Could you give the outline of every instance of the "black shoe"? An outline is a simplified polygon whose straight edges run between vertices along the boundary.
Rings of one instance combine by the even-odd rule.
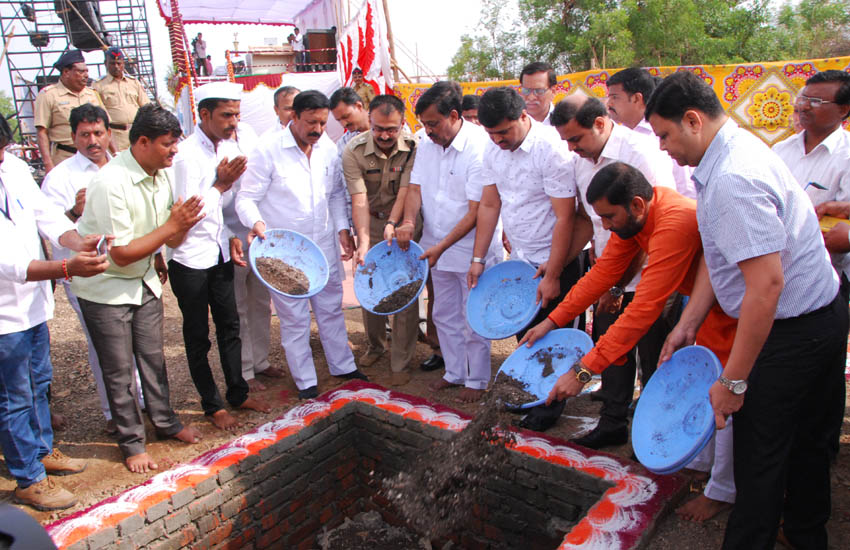
[[[318,396],[317,386],[312,386],[302,390],[299,390],[298,395],[299,399],[303,400],[315,398]]]
[[[592,449],[599,449],[603,447],[614,446],[625,444],[628,440],[628,429],[624,425],[618,428],[610,429],[601,428],[598,426],[589,433],[581,437],[570,440],[575,444]]]
[[[566,401],[562,400],[555,401],[549,405],[541,405],[528,409],[528,414],[517,424],[522,428],[534,431],[543,432],[552,427],[557,421],[564,409]]]
[[[420,364],[420,369],[427,372],[432,371],[439,369],[444,368],[445,364],[442,356],[436,354],[432,354],[431,356]]]
[[[369,380],[367,376],[362,372],[358,370],[360,369],[355,369],[354,371],[340,375],[334,377],[347,380],[357,379],[367,381]]]

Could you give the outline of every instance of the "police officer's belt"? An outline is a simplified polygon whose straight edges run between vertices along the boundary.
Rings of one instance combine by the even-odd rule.
[[[129,129],[127,124],[123,124],[111,123],[110,121],[109,126],[110,128],[120,130],[125,130]]]
[[[389,217],[389,213],[385,212],[380,212],[370,211],[370,214],[374,217],[381,220],[387,219]]]
[[[75,154],[78,151],[75,147],[57,143],[55,143],[56,147],[59,149],[69,153]]]

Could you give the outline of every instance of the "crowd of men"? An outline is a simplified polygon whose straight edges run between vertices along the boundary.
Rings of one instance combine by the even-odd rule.
[[[405,104],[396,97],[344,87],[330,95],[284,86],[273,95],[278,124],[258,138],[240,119],[241,85],[212,82],[196,90],[198,125],[185,140],[174,115],[142,100],[121,67],[120,51],[107,51],[108,75],[89,93],[78,58],[60,60],[63,80],[38,96],[39,143],[52,160],[41,193],[20,160],[0,156],[4,235],[11,237],[2,261],[0,442],[20,501],[44,510],[71,507],[76,499],[46,474],[79,472],[86,464],[53,449],[47,394],[51,376],[46,324],[53,311],[49,279],[60,280],[83,328],[103,413],[131,472],[146,472],[159,466],[145,451],[144,411],[159,435],[193,443],[201,437],[195,428],[183,425],[170,404],[163,345],[162,285],[169,279],[180,309],[188,367],[205,415],[220,429],[238,425],[227,407],[269,411],[271,407],[250,393],[264,387],[254,376],[284,377],[283,369],[269,365],[270,300],[280,322],[281,346],[301,400],[320,393],[309,337],[312,309],[331,376],[359,380],[388,350],[392,386],[410,382],[420,315],[412,306],[393,316],[389,345],[386,318],[362,310],[367,347],[356,360],[350,346],[342,308],[343,260],[362,265],[370,246],[396,238],[402,248],[417,240],[431,268],[428,291],[433,355],[419,368],[445,371],[431,391],[457,387],[460,402],[479,401],[492,378],[490,342],[470,329],[464,304],[484,270],[507,256],[525,261],[537,269],[539,314],[516,338],[519,345],[530,345],[558,326],[584,328],[586,310],[593,304],[593,349],[558,380],[546,404],[530,410],[519,426],[542,432],[556,423],[568,399],[602,373],[600,423],[574,443],[595,449],[626,443],[637,372],[642,386],[677,348],[696,342],[714,351],[724,371],[709,393],[719,431],[690,468],[711,473],[704,493],[679,508],[681,517],[701,522],[732,506],[723,548],[771,548],[779,533],[797,548],[825,548],[830,504],[830,465],[835,459],[844,411],[850,256],[849,225],[840,223],[821,237],[818,216],[850,217],[850,139],[841,125],[850,113],[850,74],[831,70],[811,76],[794,102],[802,131],[771,149],[728,118],[713,90],[689,71],[659,79],[638,68],[611,75],[606,101],[576,93],[554,104],[557,79],[550,65],[532,62],[521,72],[519,89],[498,86],[478,96],[463,96],[459,83],[436,82],[417,99],[414,112],[423,129],[412,136],[405,124]],[[247,245],[273,227],[298,231],[313,240],[329,260],[328,284],[306,301],[269,293],[245,263]],[[226,389],[223,400],[208,363],[211,313]],[[324,132],[330,115],[348,131],[336,144]],[[54,241],[54,260],[44,259],[38,233]],[[10,129],[0,121],[0,139],[11,141]],[[133,101],[133,114],[119,110]]]

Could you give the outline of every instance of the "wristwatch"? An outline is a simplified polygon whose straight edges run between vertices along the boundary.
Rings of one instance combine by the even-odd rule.
[[[728,379],[721,375],[717,381],[729,390],[736,395],[741,395],[745,393],[747,389],[748,385],[746,380],[732,380]]]
[[[484,258],[478,257],[474,257],[471,259],[471,263],[479,263],[483,265],[486,263]]]
[[[593,374],[591,371],[584,367],[580,361],[578,361],[572,366],[572,370],[575,371],[577,380],[582,384],[586,384],[591,381]]]
[[[625,291],[622,287],[618,286],[613,286],[609,291],[610,295],[614,298],[619,298],[623,296]]]
[[[387,220],[385,224],[386,225],[392,225],[395,229],[397,226],[397,222],[395,222],[391,220]]]

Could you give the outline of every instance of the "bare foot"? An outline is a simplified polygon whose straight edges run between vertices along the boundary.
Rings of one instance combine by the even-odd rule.
[[[142,453],[125,458],[125,466],[132,472],[137,473],[146,473],[151,470],[157,470],[158,466],[147,453]]]
[[[192,444],[196,443],[200,441],[202,437],[200,432],[196,428],[189,426],[185,426],[183,429],[173,436],[174,438],[184,442]]]
[[[257,379],[255,378],[247,381],[249,387],[249,391],[254,392],[263,391],[268,388]]]
[[[256,373],[256,374],[271,378],[282,378],[285,376],[285,372],[280,368],[271,366],[266,369],[260,372]]]
[[[271,412],[271,406],[265,402],[261,400],[249,397],[238,407],[241,409],[247,409],[254,410],[260,412],[267,413]]]
[[[60,414],[55,412],[51,408],[51,426],[54,431],[61,431],[65,429],[67,425],[67,422],[64,416]]]
[[[430,384],[429,383],[429,388],[433,391],[439,391],[450,388],[461,386],[458,384],[454,384],[449,382],[442,378],[440,379]]]
[[[466,403],[470,403],[479,401],[485,394],[485,390],[469,388],[464,387],[456,398],[456,402]]]
[[[693,499],[676,509],[676,513],[683,519],[688,521],[701,522],[710,519],[719,513],[731,507],[732,504],[708,498],[703,493]]]
[[[225,409],[220,409],[211,415],[210,419],[213,424],[220,429],[231,431],[239,425],[238,421]]]

